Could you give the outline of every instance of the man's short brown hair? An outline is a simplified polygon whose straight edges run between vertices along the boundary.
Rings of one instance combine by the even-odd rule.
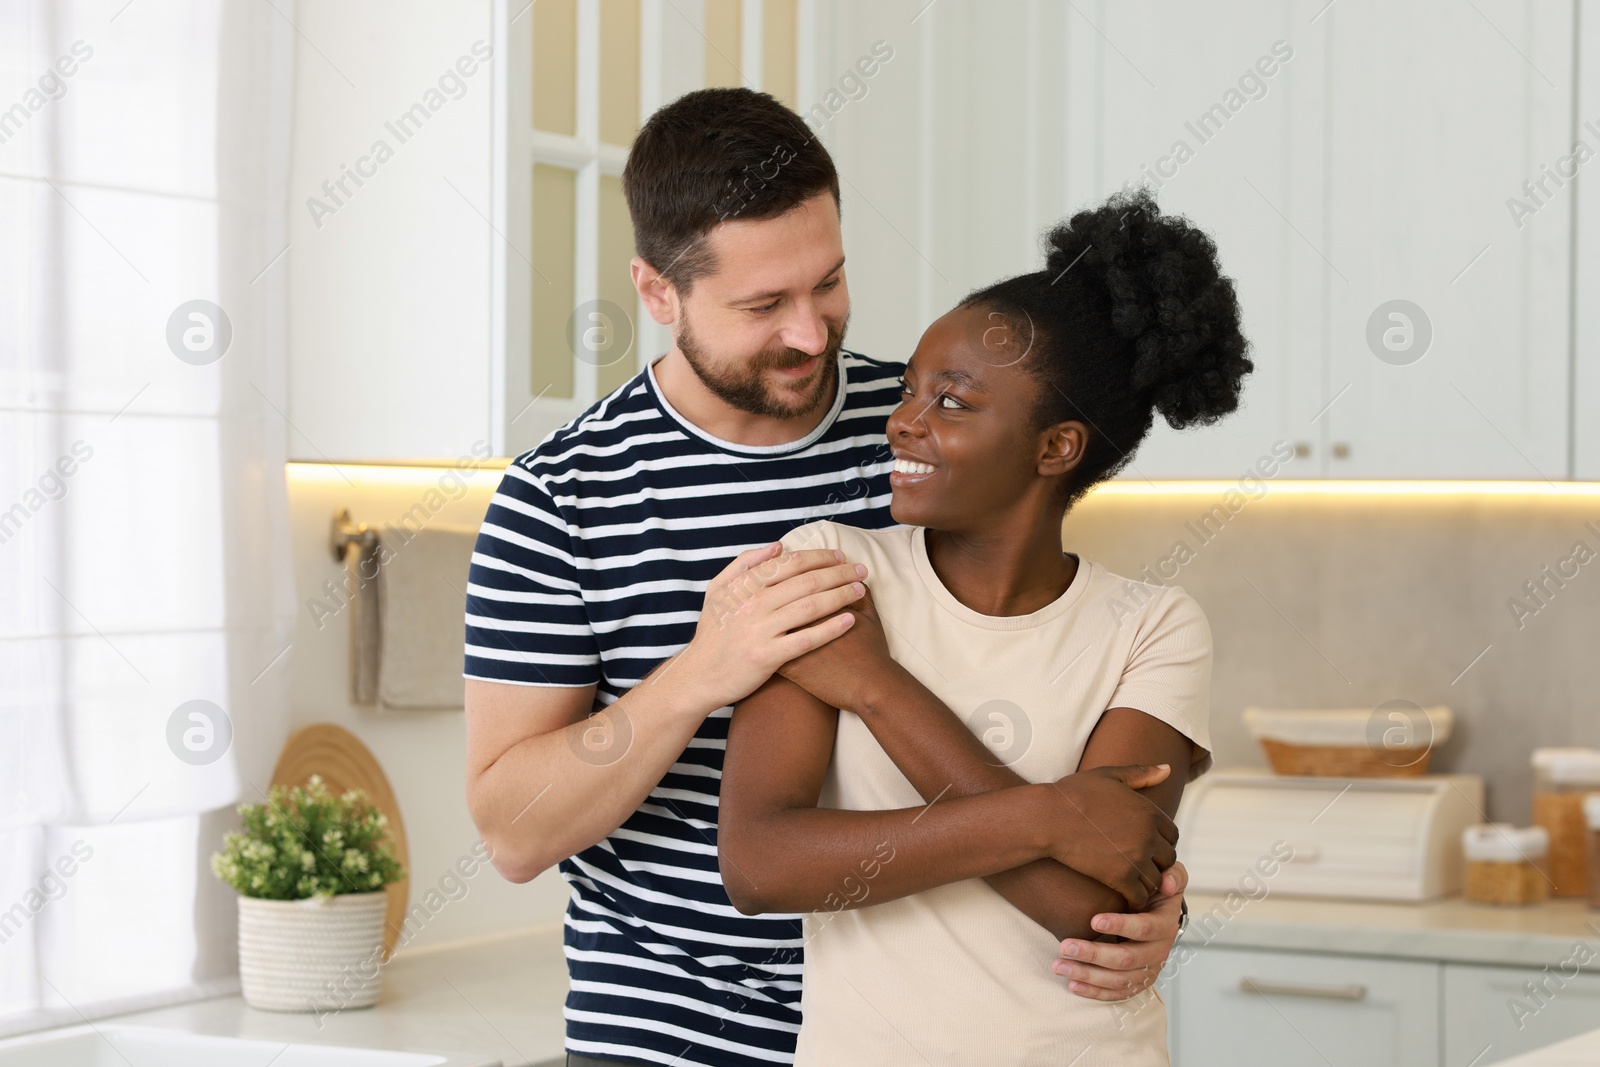
[[[830,155],[801,117],[768,94],[744,88],[714,88],[691,92],[655,112],[641,129],[630,150],[621,181],[634,228],[637,254],[680,290],[687,293],[695,279],[717,269],[706,239],[717,223],[739,219],[766,219],[779,216],[826,190],[832,194],[837,210],[840,198],[839,179]]]

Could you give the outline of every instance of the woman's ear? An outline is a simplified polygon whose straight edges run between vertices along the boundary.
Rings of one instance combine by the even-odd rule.
[[[647,312],[656,323],[663,325],[672,325],[676,322],[679,312],[677,291],[674,285],[665,278],[641,257],[635,256],[630,263],[630,272],[633,283]]]
[[[1088,430],[1084,424],[1073,420],[1056,424],[1044,431],[1042,440],[1043,448],[1038,464],[1038,472],[1045,476],[1057,476],[1070,472],[1081,463],[1088,440]]]

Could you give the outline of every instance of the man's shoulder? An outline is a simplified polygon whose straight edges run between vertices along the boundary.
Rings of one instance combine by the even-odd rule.
[[[646,372],[641,370],[638,374],[589,406],[581,413],[550,432],[539,443],[511,459],[511,464],[531,473],[550,469],[552,461],[560,460],[564,463],[586,454],[594,455],[594,449],[616,445],[645,428],[650,422],[661,418],[661,413],[651,397],[646,379]]]
[[[850,350],[841,350],[840,357],[845,366],[848,385],[851,392],[863,389],[871,389],[897,384],[905,369],[905,363],[878,359]]]
[[[904,364],[876,359],[844,349],[840,355],[841,380],[844,384],[844,393],[828,435],[832,439],[841,436],[858,437],[864,433],[881,439],[883,435],[883,419],[901,400],[901,382],[905,369]]]
[[[868,356],[863,353],[849,349],[841,349],[841,357],[854,363],[858,363],[865,367],[880,369],[887,374],[897,376],[905,370],[905,362],[889,360]]]

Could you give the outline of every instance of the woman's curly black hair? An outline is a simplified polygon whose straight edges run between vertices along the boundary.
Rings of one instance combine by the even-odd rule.
[[[1022,364],[1042,385],[1032,419],[1039,426],[1077,420],[1088,427],[1088,445],[1068,484],[1068,508],[1093,486],[1113,476],[1129,461],[1159,412],[1174,429],[1213,423],[1238,407],[1242,378],[1252,370],[1233,281],[1221,273],[1215,242],[1183,216],[1162,215],[1149,188],[1140,187],[1116,194],[1098,207],[1079,212],[1047,233],[1045,269],[1003,280],[966,296],[961,305],[998,312],[1012,332],[1032,345]]]

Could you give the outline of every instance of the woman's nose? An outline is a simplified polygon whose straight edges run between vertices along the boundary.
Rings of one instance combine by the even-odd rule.
[[[890,415],[886,429],[886,435],[891,438],[899,436],[920,436],[925,430],[920,414],[920,409],[916,407],[914,399],[903,400]]]

